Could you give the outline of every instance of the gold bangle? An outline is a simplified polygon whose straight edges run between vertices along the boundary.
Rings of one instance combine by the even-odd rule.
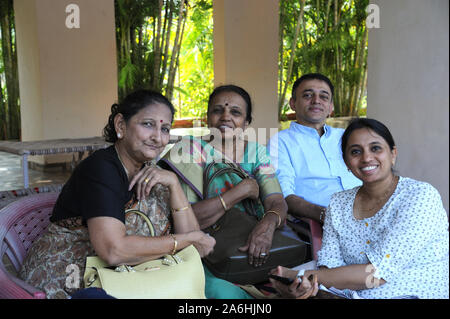
[[[174,240],[174,244],[173,249],[171,253],[171,255],[174,255],[176,252],[177,247],[178,243],[174,235],[172,234],[168,235]]]
[[[186,210],[190,208],[190,205],[188,205],[188,206],[177,209],[172,208],[171,211],[172,209],[172,214],[174,214],[174,213]]]
[[[270,211],[265,212],[263,216],[263,219],[267,214],[271,213],[276,214],[278,218],[278,223],[277,228],[280,227],[282,221],[281,218],[280,214],[277,212],[272,210],[268,210]]]
[[[225,211],[229,210],[228,209],[224,200],[221,195],[220,193],[218,196]]]

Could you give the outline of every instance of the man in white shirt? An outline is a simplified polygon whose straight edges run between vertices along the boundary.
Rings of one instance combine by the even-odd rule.
[[[291,123],[289,128],[278,133],[269,140],[268,147],[273,163],[277,170],[277,176],[291,215],[297,218],[305,217],[323,223],[326,208],[333,193],[361,185],[361,181],[349,172],[343,160],[340,146],[343,129],[330,127],[324,123],[333,110],[333,94],[334,88],[331,82],[326,76],[316,73],[304,75],[293,84],[292,96],[289,102],[291,108],[296,114],[296,121]]]

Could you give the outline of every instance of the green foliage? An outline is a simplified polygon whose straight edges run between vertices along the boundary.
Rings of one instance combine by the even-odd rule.
[[[139,73],[139,70],[137,66],[131,63],[130,59],[122,68],[120,71],[119,78],[119,84],[118,82],[119,87],[123,88],[128,87],[133,87],[136,82],[136,79]]]
[[[206,116],[206,106],[208,97],[213,87],[212,0],[183,1],[179,0],[115,0],[116,10],[116,28],[118,64],[118,77],[119,98],[123,98],[127,94],[136,88],[148,88],[161,92],[171,99],[177,110],[176,118],[197,118]]]
[[[208,97],[214,87],[213,60],[213,33],[212,0],[115,0],[119,100],[131,91],[140,88],[150,88],[166,94],[172,101],[177,109],[176,118],[205,118]],[[291,111],[288,102],[290,95],[290,89],[294,81],[303,74],[311,72],[319,72],[329,76],[335,85],[335,116],[365,115],[366,104],[367,54],[367,32],[365,25],[367,0],[280,0],[279,108],[280,117]],[[16,130],[20,135],[20,122],[18,127],[6,129],[7,123],[18,117],[18,91],[11,81],[5,81],[18,68],[14,61],[6,66],[1,58],[6,52],[4,46],[0,51],[0,139]],[[7,23],[11,35],[15,35],[13,19]],[[13,36],[8,49],[15,54],[15,44]],[[1,0],[2,5],[11,4],[13,0]],[[11,10],[8,15],[0,15],[5,18],[14,17]],[[9,110],[17,111],[13,118]]]
[[[118,87],[120,99],[132,91],[139,88],[151,88],[160,91],[158,87],[152,86],[153,74],[153,51],[151,40],[152,35],[149,31],[149,21],[155,18],[159,10],[157,5],[158,1],[150,0],[115,0],[116,32],[118,75]]]
[[[213,89],[213,32],[212,9],[212,0],[203,1],[196,2],[191,11],[186,26],[186,37],[183,42],[180,56],[179,77],[178,86],[186,93],[177,92],[179,100],[174,102],[178,109],[177,118],[204,118],[206,115],[208,98]]]
[[[365,111],[361,108],[366,90],[367,66],[367,31],[365,27],[366,14],[365,9],[368,4],[368,0],[282,0],[280,4],[280,32],[282,40],[280,44],[279,73],[279,114],[281,119],[290,110],[288,103],[293,82],[302,75],[311,72],[318,72],[328,76],[335,85],[335,93],[334,100],[336,116],[353,116]],[[300,28],[299,36],[295,37],[296,27]],[[289,62],[292,57],[292,69],[289,69]],[[297,19],[302,13],[302,20]],[[292,52],[292,46],[296,49]],[[285,89],[286,94],[282,95]],[[301,21],[299,26],[297,21]]]
[[[132,89],[143,87],[154,89],[166,94],[177,108],[176,118],[205,118],[208,97],[213,88],[213,37],[212,0],[185,1],[186,7],[182,10],[183,16],[178,16],[182,0],[116,0],[119,73],[119,93],[121,97]],[[353,1],[347,0],[282,0],[280,4],[280,30],[279,93],[280,97],[279,112],[280,117],[291,111],[288,102],[290,95],[290,88],[295,80],[303,74],[311,72],[319,72],[329,76],[335,85],[335,116],[357,115],[366,110],[362,107],[366,90],[367,56],[367,32],[365,28],[365,8],[368,4],[368,0]],[[185,18],[181,35],[175,27],[181,20]],[[178,49],[173,42],[177,34],[182,37]],[[170,71],[169,67],[175,58],[177,60]],[[170,40],[169,50],[164,49]],[[175,75],[169,75],[173,71]]]

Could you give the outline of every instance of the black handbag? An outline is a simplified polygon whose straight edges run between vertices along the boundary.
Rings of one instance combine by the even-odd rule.
[[[236,207],[229,210],[213,225],[203,230],[215,238],[216,242],[213,253],[203,258],[203,260],[208,269],[217,277],[231,282],[243,285],[261,283],[268,280],[268,274],[271,269],[275,268],[279,265],[286,267],[293,267],[305,262],[309,243],[302,241],[292,229],[285,225],[284,228],[275,230],[271,248],[266,261],[261,267],[254,267],[248,263],[248,254],[237,249],[245,245],[249,235],[258,222],[255,207],[258,203],[247,198],[243,203],[246,213],[244,213]],[[208,165],[204,171],[204,188],[203,190],[204,198],[207,198],[207,191],[210,184],[215,178],[224,174],[235,174],[244,179],[250,177],[239,166],[234,163],[224,162],[221,168],[217,169],[209,178],[209,173],[217,163],[213,162]]]

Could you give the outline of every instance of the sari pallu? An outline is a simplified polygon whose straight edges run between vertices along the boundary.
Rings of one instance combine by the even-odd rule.
[[[237,248],[245,245],[250,233],[264,214],[264,208],[261,200],[272,194],[281,192],[275,173],[266,152],[266,148],[255,143],[248,142],[243,156],[244,160],[253,159],[249,162],[216,162],[224,159],[223,155],[204,141],[191,137],[184,141],[189,147],[184,146],[183,154],[185,161],[180,161],[176,153],[168,153],[161,162],[178,174],[187,195],[191,203],[204,199],[216,197],[238,184],[248,175],[256,179],[260,188],[260,200],[252,202],[254,209],[249,209],[249,205],[243,205],[244,201],[233,207],[213,225],[204,230],[214,236],[217,242],[213,253],[204,258],[204,263],[211,272],[218,277],[239,284],[253,284],[267,280],[268,271],[279,265],[290,267],[295,266],[303,262],[306,256],[307,244],[301,241],[291,229],[285,226],[282,230],[275,230],[268,261],[261,267],[256,268],[248,264],[247,253],[240,252]],[[216,172],[229,170],[227,173],[216,175]],[[185,160],[190,158],[191,162]]]
[[[177,174],[180,180],[183,189],[190,203],[195,203],[204,199],[215,197],[225,192],[243,180],[236,175],[223,175],[212,182],[207,194],[203,194],[203,172],[206,166],[213,161],[217,162],[217,168],[220,168],[220,162],[226,161],[233,162],[206,141],[200,138],[191,136],[184,136],[182,140],[173,146],[158,163],[162,167],[171,170]],[[242,160],[238,162],[234,162],[244,171],[258,182],[260,193],[260,199],[256,208],[257,216],[261,218],[264,212],[264,208],[262,202],[268,196],[272,194],[282,194],[274,169],[271,163],[265,147],[254,142],[246,142],[244,153]],[[245,212],[244,206],[240,203],[234,206]],[[210,176],[213,174],[212,170]]]

